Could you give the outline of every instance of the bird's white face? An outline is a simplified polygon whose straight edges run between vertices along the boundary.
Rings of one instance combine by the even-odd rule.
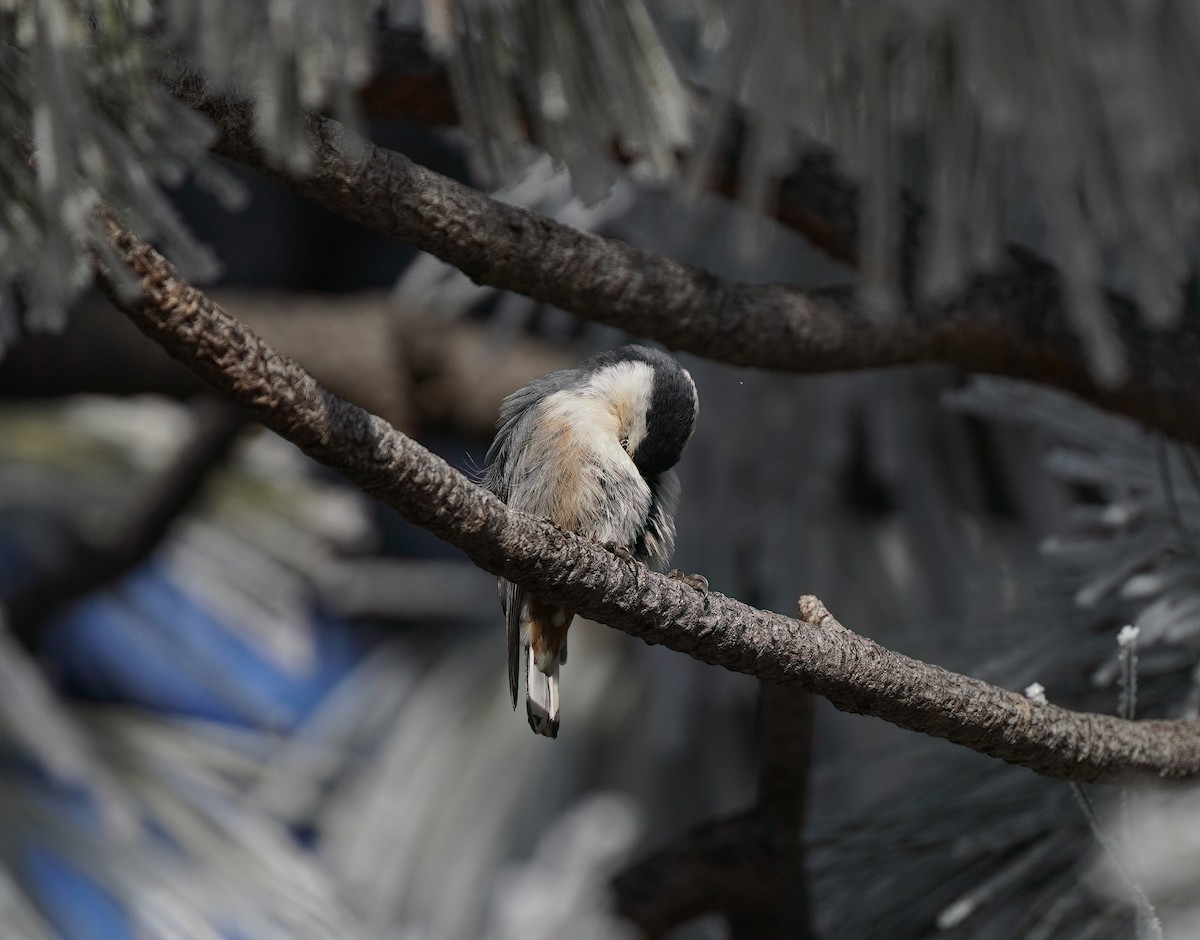
[[[617,438],[626,453],[633,455],[647,434],[647,416],[650,406],[654,377],[653,368],[646,362],[630,361],[617,363],[601,369],[592,376],[582,390],[582,394],[613,417]]]

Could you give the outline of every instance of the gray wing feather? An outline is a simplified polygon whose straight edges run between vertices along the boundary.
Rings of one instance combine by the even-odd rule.
[[[497,432],[486,456],[487,468],[483,482],[488,489],[505,502],[509,500],[511,489],[510,458],[514,445],[519,448],[523,437],[529,433],[530,424],[526,419],[532,417],[534,406],[549,395],[571,385],[577,370],[565,370],[546,375],[511,394],[502,403],[497,424]],[[521,612],[526,593],[514,583],[499,579],[499,589],[501,604],[505,614],[509,688],[514,709],[517,705],[520,668],[521,638]]]
[[[500,407],[496,434],[486,456],[487,469],[483,482],[485,486],[506,503],[510,494],[509,459],[515,444],[519,447],[521,438],[528,434],[531,428],[528,418],[533,418],[534,406],[550,395],[572,385],[578,373],[576,369],[568,369],[542,376],[506,397]]]
[[[651,502],[644,531],[635,550],[636,557],[652,568],[665,567],[674,551],[676,531],[674,519],[680,497],[680,486],[675,472],[669,470],[648,481],[651,491]]]
[[[517,708],[520,667],[520,646],[521,610],[524,600],[524,590],[512,583],[500,578],[499,585],[501,603],[505,613],[509,687],[513,708]]]

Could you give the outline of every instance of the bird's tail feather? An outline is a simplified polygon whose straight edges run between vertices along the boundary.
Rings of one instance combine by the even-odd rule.
[[[532,649],[527,651],[526,692],[527,715],[530,726],[536,733],[556,739],[559,727],[559,661],[555,660],[548,674],[538,669]]]

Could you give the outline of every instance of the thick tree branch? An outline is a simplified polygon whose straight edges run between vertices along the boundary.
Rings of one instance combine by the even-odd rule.
[[[360,102],[370,118],[407,122],[433,127],[459,125],[461,117],[446,66],[429,53],[420,32],[394,29],[380,30],[373,78],[360,90]],[[764,208],[776,220],[807,238],[810,242],[835,259],[856,266],[858,258],[858,188],[836,170],[833,154],[814,145],[798,162],[797,166],[778,181],[773,199]],[[730,199],[738,196],[749,116],[735,110],[707,174],[708,189]],[[682,175],[691,156],[681,153],[679,162]],[[914,203],[906,201],[906,222],[913,218]],[[612,156],[617,162],[626,162],[615,145]],[[917,253],[906,244],[905,254],[911,261]],[[526,120],[527,130],[532,134],[535,122]],[[695,88],[696,97],[707,97],[703,89]],[[906,237],[915,231],[906,225]]]
[[[338,122],[310,114],[307,127],[315,163],[307,176],[272,165],[256,141],[251,101],[243,98],[211,96],[200,78],[189,75],[175,83],[174,93],[209,116],[221,131],[218,152],[274,176],[318,204],[402,240],[457,267],[475,281],[528,296],[697,354],[737,365],[808,372],[871,368],[937,360],[973,370],[1035,380],[1075,392],[1182,440],[1200,443],[1200,414],[1195,407],[1194,363],[1200,358],[1200,333],[1191,322],[1175,333],[1147,333],[1134,306],[1113,296],[1109,307],[1130,359],[1131,381],[1116,389],[1096,384],[1069,319],[1060,279],[1052,267],[1014,249],[1000,271],[978,277],[952,302],[915,308],[891,319],[872,318],[858,309],[853,289],[804,290],[788,285],[729,282],[706,270],[561,225],[533,211],[504,204],[416,164],[401,155],[350,137]]]
[[[137,297],[122,296],[102,271],[101,282],[134,322],[221,394],[247,408],[257,419],[408,519],[463,550],[477,565],[595,620],[709,663],[822,695],[842,710],[881,717],[902,727],[940,737],[1052,777],[1074,780],[1119,780],[1140,773],[1179,778],[1200,773],[1200,720],[1128,722],[1111,716],[1075,712],[1052,705],[1036,706],[1016,693],[903,656],[844,629],[814,597],[802,598],[800,620],[749,607],[714,591],[706,595],[546,522],[517,513],[382,420],[330,394],[296,363],[280,355],[182,279],[156,250],[110,220],[111,242],[140,282]]]

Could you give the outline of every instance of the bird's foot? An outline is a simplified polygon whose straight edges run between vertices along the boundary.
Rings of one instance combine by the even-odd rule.
[[[632,551],[628,546],[614,542],[607,542],[604,547],[609,551],[616,555],[623,560],[630,561],[635,560]]]
[[[697,574],[689,574],[679,569],[674,569],[669,572],[667,576],[684,584],[706,595],[709,590],[709,585],[707,580],[703,575]]]

